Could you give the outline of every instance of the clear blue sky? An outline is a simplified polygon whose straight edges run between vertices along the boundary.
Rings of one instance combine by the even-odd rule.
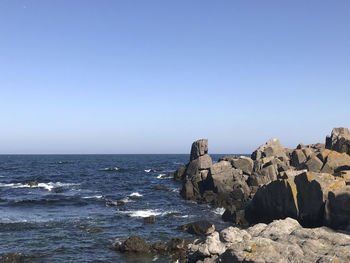
[[[238,1],[176,0],[172,1],[134,0],[0,0],[0,153],[189,153],[191,142],[199,138],[208,138],[210,153],[249,153],[273,136],[279,138],[285,147],[295,147],[299,142],[310,143],[322,141],[333,127],[350,125],[350,0],[279,1]]]

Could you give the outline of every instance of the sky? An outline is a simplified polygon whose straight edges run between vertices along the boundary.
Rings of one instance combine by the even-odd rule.
[[[271,138],[278,138],[285,147],[295,147],[300,141],[305,144],[323,142],[333,127],[350,127],[350,2],[346,0],[329,1],[319,0],[300,1],[240,0],[178,0],[174,1],[154,0],[0,0],[0,154],[94,153],[189,153],[192,141],[201,138],[209,139],[209,153],[250,153]]]

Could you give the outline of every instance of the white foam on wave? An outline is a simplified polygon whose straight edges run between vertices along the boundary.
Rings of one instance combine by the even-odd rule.
[[[143,170],[147,173],[151,172],[151,169],[150,169]]]
[[[96,195],[92,196],[82,197],[85,199],[101,199],[105,196],[99,195]]]
[[[163,215],[165,214],[156,209],[146,209],[144,210],[126,211],[124,212],[129,215],[127,216],[134,217],[143,217],[156,216]]]
[[[117,171],[121,168],[115,167],[111,168],[107,167],[108,168],[99,169],[102,171]]]
[[[126,197],[120,200],[123,201],[125,203],[131,202],[135,202],[135,201],[130,199],[129,197]]]
[[[225,208],[221,207],[214,209],[214,213],[219,215],[223,215],[225,211]]]
[[[166,174],[159,174],[157,177],[157,179],[168,179],[172,178],[172,177]]]
[[[3,183],[0,183],[0,187],[20,188],[43,188],[49,191],[53,191],[51,190],[58,187],[62,187],[75,185],[79,185],[80,184],[70,183],[63,183],[59,182],[53,183],[55,182],[50,182],[48,183],[39,183],[36,185],[34,185],[30,186],[29,184],[15,183],[11,183],[7,184]]]
[[[143,195],[137,192],[135,192],[133,193],[127,196],[132,197],[142,197]]]
[[[174,192],[179,193],[180,191],[180,189],[178,188],[175,188],[171,189],[171,192]]]

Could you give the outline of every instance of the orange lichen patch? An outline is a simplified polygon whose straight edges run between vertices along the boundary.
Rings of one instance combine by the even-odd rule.
[[[321,158],[321,159],[323,162],[332,151],[327,149],[324,150],[319,153],[319,154]]]
[[[313,181],[314,179],[313,175],[311,173],[307,172],[306,175],[307,180],[309,181]]]
[[[253,243],[250,250],[247,254],[247,257],[250,259],[252,259],[254,256],[258,248],[256,245],[256,244]]]
[[[291,181],[288,177],[288,179],[286,179],[287,185],[288,183],[292,192],[293,198],[297,212],[299,212],[298,208],[297,195],[297,189],[296,185],[292,179]]]
[[[335,189],[340,187],[344,185],[344,182],[342,181],[340,181],[332,185],[329,189],[329,191],[331,191],[335,190]]]
[[[339,263],[339,261],[335,259],[336,260],[332,260],[332,263]]]

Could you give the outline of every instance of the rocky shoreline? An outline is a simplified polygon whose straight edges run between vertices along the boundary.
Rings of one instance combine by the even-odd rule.
[[[156,253],[167,255],[175,262],[325,262],[350,262],[350,236],[338,231],[342,230],[350,231],[350,131],[346,128],[333,128],[331,136],[327,136],[325,144],[319,143],[308,145],[299,144],[295,149],[284,148],[278,139],[272,139],[259,147],[249,156],[227,156],[214,163],[208,153],[208,140],[202,139],[192,143],[190,162],[186,165],[177,169],[173,175],[175,180],[182,182],[181,196],[186,199],[226,208],[221,219],[234,223],[235,227],[226,228],[220,232],[210,231],[205,238],[198,238],[192,242],[182,241],[181,256],[176,258],[177,253],[172,253],[172,240],[161,252],[150,245],[147,253]],[[124,252],[124,243],[116,245],[118,251]],[[138,254],[146,251],[133,251]]]

